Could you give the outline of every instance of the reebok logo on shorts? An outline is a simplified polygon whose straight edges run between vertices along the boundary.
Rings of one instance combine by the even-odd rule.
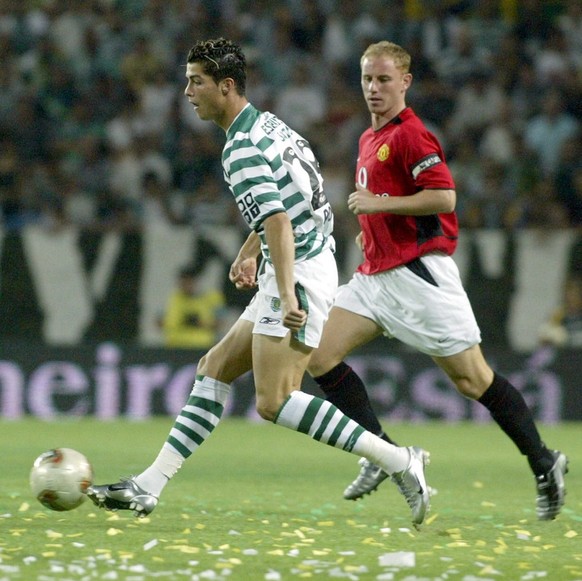
[[[268,317],[262,317],[259,322],[259,323],[269,325],[277,325],[280,323],[280,319],[275,319]]]

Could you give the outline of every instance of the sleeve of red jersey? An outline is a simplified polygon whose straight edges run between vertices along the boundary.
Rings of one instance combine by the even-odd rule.
[[[409,133],[405,136],[406,142],[402,148],[408,170],[419,191],[425,189],[455,189],[453,177],[448,167],[441,147],[436,137],[426,130],[415,133]]]

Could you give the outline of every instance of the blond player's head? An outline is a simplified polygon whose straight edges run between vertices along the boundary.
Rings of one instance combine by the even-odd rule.
[[[367,58],[374,58],[383,56],[391,58],[394,62],[395,65],[403,74],[410,73],[411,58],[410,54],[400,46],[394,43],[387,41],[381,41],[372,44],[365,50],[361,58],[360,65]]]

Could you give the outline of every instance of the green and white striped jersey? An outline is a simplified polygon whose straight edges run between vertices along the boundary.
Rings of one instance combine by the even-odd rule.
[[[281,212],[287,212],[291,222],[295,238],[295,261],[299,262],[316,255],[329,246],[333,246],[333,211],[323,191],[323,182],[318,163],[308,142],[270,112],[260,112],[249,103],[241,112],[228,129],[222,159],[225,178],[243,216],[250,228],[255,230],[260,237],[262,255],[270,261],[269,253],[264,234],[263,222],[268,216]]]

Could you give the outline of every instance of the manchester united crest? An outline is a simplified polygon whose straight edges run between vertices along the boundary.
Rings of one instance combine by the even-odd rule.
[[[383,162],[387,160],[390,154],[390,149],[388,145],[387,144],[383,144],[379,149],[377,153],[377,159],[381,162]]]

